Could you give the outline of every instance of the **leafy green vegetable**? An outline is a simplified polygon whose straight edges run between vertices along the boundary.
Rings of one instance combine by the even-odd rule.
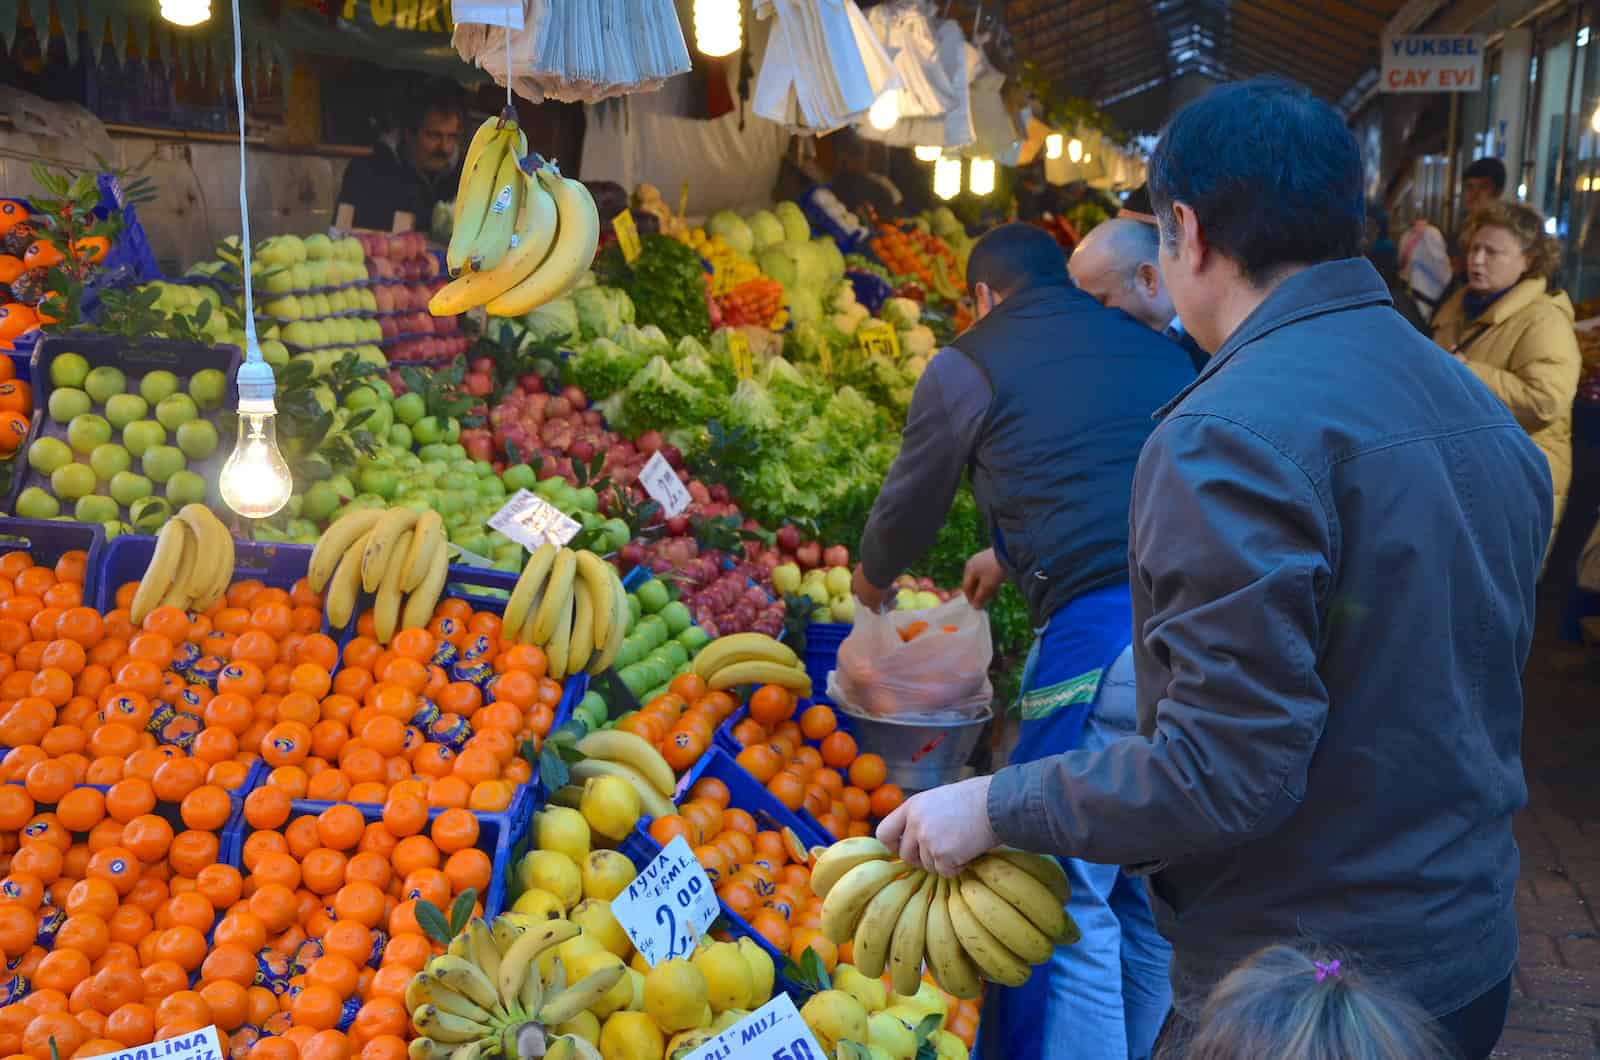
[[[702,413],[706,406],[702,392],[679,376],[662,356],[653,358],[628,381],[624,394],[623,407],[630,428],[634,430],[660,429],[693,426],[705,421]]]
[[[563,363],[563,374],[566,381],[581,388],[593,399],[603,398],[621,391],[632,377],[646,364],[646,358],[615,341],[605,338],[596,338]]]
[[[687,335],[705,341],[711,332],[705,292],[704,268],[696,252],[673,237],[653,235],[642,238],[640,257],[630,265],[624,259],[619,247],[612,245],[600,253],[595,266],[599,283],[626,291],[630,297],[639,323],[658,325],[673,342]]]
[[[525,316],[523,323],[536,340],[564,342],[576,340],[581,334],[581,326],[577,307],[572,299],[563,297],[543,304]]]

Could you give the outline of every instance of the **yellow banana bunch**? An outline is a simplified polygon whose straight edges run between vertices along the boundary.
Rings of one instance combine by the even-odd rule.
[[[195,611],[206,611],[221,599],[231,583],[235,559],[233,538],[226,526],[204,505],[188,504],[162,527],[150,564],[138,585],[130,610],[130,618],[137,625],[157,607],[170,606]]]
[[[539,646],[546,652],[549,675],[557,680],[580,671],[599,673],[612,664],[625,636],[629,613],[626,594],[613,567],[591,551],[562,548],[546,543],[530,557],[508,600],[502,623],[507,640]]]
[[[772,638],[759,633],[741,633],[719,638],[706,646],[695,658],[693,664],[695,673],[705,679],[711,690],[723,690],[752,684],[776,684],[793,692],[800,698],[808,698],[812,693],[812,682],[798,656],[786,646]]]
[[[438,512],[396,507],[388,510],[362,509],[346,513],[325,529],[312,553],[306,581],[316,592],[324,592],[324,608],[329,624],[336,630],[348,625],[363,591],[376,595],[373,604],[376,639],[385,645],[400,630],[427,627],[448,580],[448,543]]]

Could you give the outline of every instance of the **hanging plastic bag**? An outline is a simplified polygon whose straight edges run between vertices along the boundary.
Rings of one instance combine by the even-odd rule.
[[[987,612],[972,608],[964,596],[959,595],[935,608],[919,611],[898,611],[885,615],[862,608],[857,611],[854,628],[839,648],[835,670],[829,675],[828,694],[836,702],[869,715],[907,719],[914,716],[935,720],[963,720],[978,717],[988,710],[993,696],[988,674],[993,648]]]

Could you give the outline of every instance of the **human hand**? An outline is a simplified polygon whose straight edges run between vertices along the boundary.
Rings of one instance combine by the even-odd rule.
[[[880,611],[886,595],[885,591],[875,586],[870,582],[865,574],[863,565],[858,563],[854,570],[852,577],[852,592],[861,605],[874,612]]]
[[[988,817],[987,797],[992,777],[982,776],[924,792],[909,799],[881,822],[876,832],[877,838],[909,864],[948,877],[957,875],[964,866],[999,844]]]
[[[965,566],[962,584],[963,593],[974,608],[982,608],[998,591],[1005,579],[1006,575],[992,548],[978,553],[969,558]]]

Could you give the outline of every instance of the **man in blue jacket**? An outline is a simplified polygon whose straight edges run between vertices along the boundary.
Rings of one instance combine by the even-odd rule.
[[[1471,373],[1416,332],[1393,310],[1385,284],[1363,257],[1362,167],[1355,142],[1334,110],[1295,85],[1269,80],[1222,85],[1183,110],[1165,131],[1149,164],[1165,280],[1184,323],[1214,356],[1193,384],[1165,409],[1139,460],[1132,501],[1130,554],[1138,727],[1141,738],[1059,755],[916,796],[882,823],[878,835],[912,862],[949,874],[998,842],[1146,871],[1159,926],[1173,946],[1174,1012],[1163,1036],[1181,1044],[1213,985],[1245,957],[1269,944],[1303,939],[1338,948],[1425,1008],[1466,1060],[1487,1058],[1503,1028],[1518,940],[1513,900],[1519,864],[1511,817],[1527,798],[1520,760],[1521,674],[1534,629],[1535,589],[1553,511],[1549,467],[1504,407]]]

